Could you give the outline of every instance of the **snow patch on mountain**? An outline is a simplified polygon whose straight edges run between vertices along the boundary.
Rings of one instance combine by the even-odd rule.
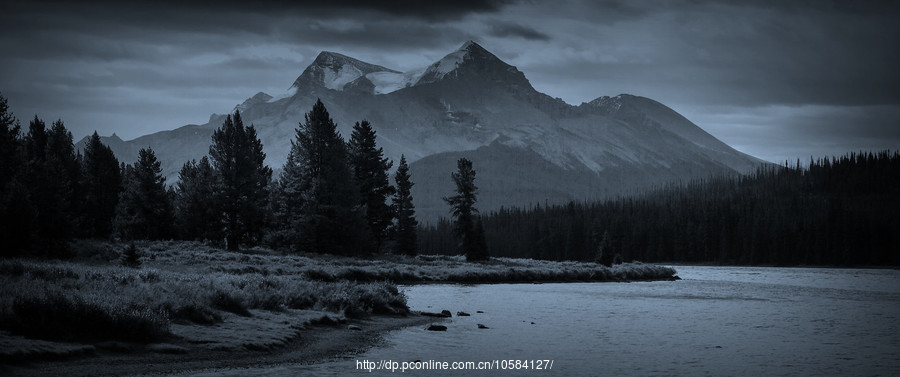
[[[336,71],[332,69],[328,69],[324,70],[323,84],[327,88],[335,90],[342,90],[345,85],[363,75],[362,71],[351,65],[344,65]]]
[[[416,69],[401,73],[395,72],[375,72],[364,75],[374,86],[374,94],[386,94],[415,85],[426,69],[426,67]]]
[[[477,52],[486,51],[471,40],[466,42],[457,50],[448,54],[440,60],[427,67],[420,79],[416,84],[426,84],[435,82],[441,80],[450,73],[455,71],[467,61],[472,59],[472,54]]]
[[[466,49],[460,49],[447,55],[443,58],[429,67],[427,71],[434,74],[435,79],[439,79],[456,69],[464,60],[468,52]]]
[[[340,91],[344,90],[346,85],[368,74],[379,72],[395,73],[399,74],[399,72],[380,66],[358,60],[347,56],[332,52],[323,51],[293,84],[291,88],[297,90],[309,85],[316,86],[322,86],[328,89]]]

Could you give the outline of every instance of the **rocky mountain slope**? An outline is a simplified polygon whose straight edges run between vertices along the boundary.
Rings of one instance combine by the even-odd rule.
[[[750,171],[763,162],[729,147],[671,109],[651,99],[624,94],[613,97],[602,97],[575,107],[535,90],[522,72],[471,41],[432,65],[404,73],[331,52],[322,52],[293,83],[290,94],[279,99],[260,92],[238,105],[245,123],[254,123],[264,144],[268,164],[277,170],[283,164],[296,128],[318,97],[323,101],[346,139],[354,122],[366,119],[373,124],[386,155],[396,161],[404,153],[411,164],[415,203],[420,220],[432,221],[448,212],[441,199],[453,190],[449,176],[460,156],[473,160],[480,190],[479,208],[484,211],[513,206],[595,199],[634,192],[672,180]],[[205,125],[190,125],[123,141],[114,136],[104,139],[125,163],[135,160],[139,148],[150,146],[155,150],[171,183],[184,162],[207,154],[212,132],[222,124],[225,115],[213,114]]]

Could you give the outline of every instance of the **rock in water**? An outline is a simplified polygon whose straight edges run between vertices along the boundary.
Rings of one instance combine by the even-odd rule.
[[[457,312],[457,316],[459,317],[464,316],[470,316],[470,314],[465,312],[459,311],[461,312]]]
[[[356,325],[349,325],[348,328],[350,330],[361,331],[362,329],[362,328]]]
[[[490,328],[482,324],[477,324],[477,327],[480,329],[488,329]]]
[[[452,317],[451,312],[448,310],[444,310],[440,313],[428,312],[421,312],[421,315],[426,316],[435,317],[448,318]]]
[[[447,327],[442,325],[429,325],[426,329],[426,330],[431,331],[446,331],[447,329]]]

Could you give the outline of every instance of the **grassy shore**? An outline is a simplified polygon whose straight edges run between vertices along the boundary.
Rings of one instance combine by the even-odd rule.
[[[431,282],[474,283],[580,281],[628,281],[672,279],[676,273],[672,268],[636,263],[607,267],[593,263],[557,262],[496,258],[484,263],[466,263],[463,257],[433,256],[404,257],[389,255],[364,259],[317,255],[288,255],[262,248],[231,252],[195,242],[137,242],[137,249],[141,256],[139,267],[122,267],[119,262],[123,245],[92,241],[75,243],[76,257],[67,261],[0,260],[0,349],[0,362],[13,362],[55,354],[64,355],[90,353],[95,349],[110,349],[182,353],[198,348],[225,350],[272,349],[289,343],[305,330],[318,325],[338,326],[343,323],[376,315],[404,316],[409,312],[405,298],[395,285]],[[86,348],[72,344],[92,345]]]

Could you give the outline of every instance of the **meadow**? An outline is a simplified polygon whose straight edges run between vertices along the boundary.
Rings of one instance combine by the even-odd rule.
[[[98,241],[76,241],[72,246],[76,256],[67,260],[38,260],[16,259],[0,261],[0,330],[4,336],[62,342],[95,344],[106,340],[144,344],[177,341],[188,337],[198,329],[220,327],[229,322],[275,321],[297,331],[304,326],[320,324],[338,324],[350,319],[366,318],[375,315],[409,315],[406,298],[397,284],[418,284],[435,282],[470,283],[614,281],[662,280],[675,278],[675,269],[640,263],[621,264],[608,267],[596,263],[542,261],[522,259],[494,258],[487,262],[469,263],[461,256],[415,256],[378,255],[365,259],[316,254],[286,254],[261,247],[232,252],[197,242],[156,241],[135,243],[140,265],[126,268],[121,262],[125,245]],[[251,342],[237,344],[252,348]],[[298,324],[290,318],[304,318]]]

